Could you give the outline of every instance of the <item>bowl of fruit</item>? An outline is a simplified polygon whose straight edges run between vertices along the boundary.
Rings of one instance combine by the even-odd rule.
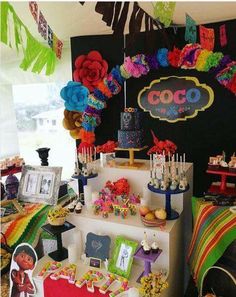
[[[165,225],[166,223],[166,212],[163,208],[159,208],[152,210],[147,206],[140,206],[139,211],[142,222],[145,226],[150,227],[160,227]]]
[[[69,210],[65,208],[64,208],[61,206],[57,206],[49,210],[47,220],[48,218],[48,223],[53,226],[62,226],[65,222],[67,214],[68,216]]]

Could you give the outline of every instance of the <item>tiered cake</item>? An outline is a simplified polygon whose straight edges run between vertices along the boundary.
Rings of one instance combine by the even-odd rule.
[[[143,147],[144,143],[144,133],[142,127],[141,129],[142,118],[142,114],[141,112],[137,112],[134,108],[129,108],[125,110],[127,111],[121,112],[121,128],[118,132],[118,146],[121,148],[139,148]]]

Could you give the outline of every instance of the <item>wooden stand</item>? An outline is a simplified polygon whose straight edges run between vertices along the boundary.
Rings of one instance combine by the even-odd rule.
[[[116,151],[128,151],[129,153],[129,162],[125,162],[120,164],[117,166],[115,167],[122,168],[128,168],[126,169],[133,168],[133,169],[140,168],[144,164],[140,162],[134,162],[134,152],[138,152],[143,150],[147,148],[149,146],[145,146],[141,148],[115,148]]]

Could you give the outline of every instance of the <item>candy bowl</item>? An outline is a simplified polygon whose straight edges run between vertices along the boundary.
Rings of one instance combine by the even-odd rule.
[[[53,226],[62,226],[65,222],[66,218],[67,214],[68,216],[69,210],[64,208],[61,206],[57,206],[49,210],[47,220],[48,218],[48,223]]]

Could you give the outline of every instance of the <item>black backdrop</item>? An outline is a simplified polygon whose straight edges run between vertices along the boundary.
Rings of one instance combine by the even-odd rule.
[[[150,146],[152,145],[152,138],[150,132],[151,128],[160,140],[169,139],[176,143],[180,154],[185,152],[187,161],[194,163],[194,194],[200,196],[209,186],[212,181],[217,180],[217,177],[209,176],[205,173],[207,166],[209,156],[220,154],[224,149],[228,160],[233,152],[236,151],[236,97],[229,91],[220,85],[210,74],[193,70],[185,70],[169,67],[149,72],[149,74],[138,79],[132,79],[127,80],[127,106],[138,107],[137,98],[139,92],[144,86],[148,86],[151,81],[158,78],[172,75],[179,76],[192,76],[197,77],[200,83],[205,83],[213,89],[214,93],[214,101],[211,107],[207,109],[203,112],[199,112],[196,117],[183,122],[171,123],[152,118],[149,113],[145,113],[145,124],[144,122],[146,143]],[[116,65],[120,65],[123,63],[124,47],[122,38],[117,38],[112,35],[101,35],[99,36],[84,36],[71,38],[72,62],[72,67],[74,71],[74,61],[78,55],[85,54],[92,50],[98,50],[108,62],[109,66],[109,71]],[[120,127],[120,113],[124,107],[124,95],[123,91],[108,101],[108,108],[103,111],[102,116],[102,123],[96,130],[96,144],[101,144],[110,139],[117,140],[117,131]],[[152,33],[140,33],[131,39],[129,35],[125,36],[126,42],[126,56],[132,56],[139,53],[152,53],[159,48],[166,47],[162,32],[156,31]],[[206,26],[215,29],[215,38],[216,38],[214,51],[220,51],[231,56],[232,59],[236,60],[236,43],[235,39],[236,25],[236,21],[228,21],[221,23],[210,24]],[[181,48],[185,45],[184,36],[184,28],[178,28],[176,35],[173,28],[168,28],[167,33],[169,38],[170,44]],[[226,23],[228,43],[227,47],[221,48],[219,42],[219,26]],[[146,151],[138,153],[137,158],[147,158]],[[117,156],[126,156],[128,155],[120,152]]]

